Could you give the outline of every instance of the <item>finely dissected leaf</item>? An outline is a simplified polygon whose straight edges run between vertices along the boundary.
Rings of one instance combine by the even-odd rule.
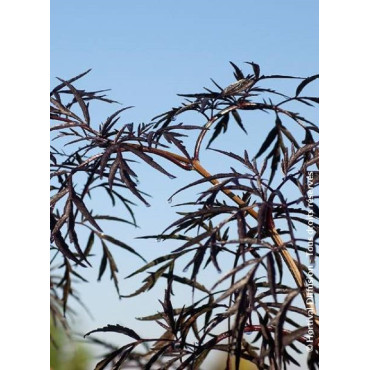
[[[236,122],[241,129],[247,134],[247,133],[246,129],[245,129],[241,118],[237,110],[235,110],[231,111],[231,112]]]
[[[127,360],[130,355],[132,351],[136,346],[134,343],[133,345],[129,346],[125,350],[121,355],[117,362],[116,362],[112,368],[112,370],[118,370],[122,369],[121,365]]]
[[[185,277],[181,277],[177,275],[172,275],[173,281],[190,286],[190,287],[195,288],[206,293],[210,293],[210,291],[203,285],[198,282],[191,280]],[[165,278],[168,278],[169,276],[169,275],[165,273],[161,275]]]
[[[166,270],[170,268],[174,261],[170,261],[170,262],[159,268],[156,272],[152,273],[146,278],[144,279],[144,283],[142,287],[141,287],[133,293],[128,295],[122,295],[122,297],[127,297],[125,298],[133,297],[147,290],[149,290],[155,285],[157,281],[163,274]]]
[[[99,269],[98,280],[99,281],[100,281],[106,269],[107,265],[107,263],[108,259],[106,254],[104,252],[103,254],[100,265]]]
[[[50,130],[51,131],[60,130],[62,129],[74,127],[87,128],[87,125],[79,123],[75,123],[71,121],[68,122],[68,123],[55,126],[51,127]],[[60,120],[60,118],[51,117],[51,119],[55,119]]]
[[[67,304],[69,296],[71,292],[71,282],[70,273],[71,269],[69,263],[66,261],[65,260],[66,264],[65,274],[62,281],[60,282],[64,282],[63,287],[63,299],[62,297],[63,305],[63,311],[64,315],[65,315],[67,308]]]
[[[105,169],[109,160],[111,155],[116,148],[114,147],[109,147],[111,148],[106,149],[102,156],[100,160],[100,179],[102,179],[104,174]]]
[[[79,279],[84,282],[88,282],[89,281],[75,271],[73,270],[71,270],[71,274],[75,276]]]
[[[301,97],[301,99],[304,99],[312,101],[319,104],[319,98],[317,97]]]
[[[55,220],[55,218],[53,214],[51,214],[50,219],[50,220],[52,224],[51,230],[51,234],[54,235],[58,233],[63,225],[65,224],[68,219],[70,215],[70,211],[72,206],[71,203],[70,199],[68,200],[67,200],[65,204],[64,211],[63,215],[57,220]]]
[[[81,261],[77,259],[73,253],[71,251],[69,247],[62,236],[61,235],[59,231],[54,235],[54,241],[59,250],[65,257],[70,259],[79,265],[83,267],[86,267]]]
[[[60,80],[63,81],[62,83],[58,85],[51,91],[50,95],[52,95],[56,93],[56,92],[60,90],[64,87],[66,86],[66,84],[65,82],[71,83],[81,78],[91,71],[91,68],[86,71],[66,81]]]
[[[93,217],[97,220],[104,220],[115,221],[130,224],[136,226],[136,224],[135,223],[122,218],[113,216],[105,215],[97,215]]]
[[[91,335],[92,333],[101,332],[113,332],[123,334],[128,336],[137,340],[141,340],[140,336],[134,331],[133,330],[118,324],[114,325],[107,325],[107,326],[93,330],[85,334],[84,337]]]
[[[202,246],[197,248],[196,252],[192,260],[186,265],[184,269],[185,271],[191,266],[192,266],[192,270],[191,279],[195,281],[202,263],[204,259],[207,247],[208,246]]]
[[[94,218],[90,213],[80,197],[79,197],[74,193],[72,196],[72,200],[73,202],[81,213],[95,228],[101,232],[102,232],[102,230],[98,224],[96,222]]]
[[[113,187],[113,184],[115,178],[115,175],[117,171],[119,168],[120,162],[119,158],[116,158],[110,168],[108,179],[109,187],[111,191]]]
[[[125,107],[120,109],[115,112],[110,116],[107,119],[102,126],[101,131],[104,136],[109,130],[112,126],[110,125],[112,124],[114,119],[121,113],[126,110],[132,108],[132,106],[128,106],[130,107]]]
[[[187,150],[182,141],[177,139],[174,135],[166,133],[164,133],[164,136],[167,141],[171,143],[175,144],[176,147],[184,154],[186,158],[191,159],[189,154]]]
[[[229,288],[221,296],[216,299],[215,303],[219,303],[220,302],[231,295],[231,294],[240,289],[248,284],[251,279],[253,279],[254,276],[258,267],[259,267],[259,262],[257,262],[248,272],[246,276],[235,283]]]
[[[280,75],[276,74],[274,75],[269,75],[267,76],[263,75],[259,78],[262,79],[293,79],[299,79],[303,80],[305,78],[292,76],[286,75]]]
[[[91,231],[88,239],[87,242],[84,252],[83,252],[85,256],[87,256],[89,255],[94,243],[94,237],[95,233],[92,231]]]
[[[255,156],[255,158],[257,158],[267,150],[267,149],[278,135],[278,130],[276,126],[269,132],[269,133],[265,140],[261,146],[261,147]]]
[[[142,159],[148,164],[160,172],[161,172],[171,178],[175,178],[175,176],[166,171],[166,170],[153,160],[153,158],[146,154],[142,152],[131,147],[130,146],[130,151]]]
[[[298,86],[296,90],[296,96],[298,96],[304,88],[306,86],[311,82],[315,80],[319,77],[318,73],[317,75],[314,75],[303,80]]]
[[[180,247],[175,250],[174,252],[179,252],[194,245],[195,244],[199,244],[202,240],[211,235],[216,231],[214,230],[209,230],[205,232],[198,235],[190,240]]]
[[[178,234],[160,234],[158,235],[150,235],[139,237],[136,238],[139,239],[148,239],[167,240],[172,239],[175,240],[189,240],[191,239],[190,235],[189,237],[184,235]]]
[[[130,294],[124,295],[120,295],[120,298],[129,298],[134,297],[142,293],[151,289],[155,283],[148,278],[144,280],[145,282],[141,287],[134,292]]]
[[[292,292],[288,294],[284,301],[276,318],[277,319],[275,333],[275,351],[277,358],[280,362],[281,360],[281,355],[283,347],[283,326],[287,313],[288,310],[293,300],[299,293],[298,291],[292,291]],[[281,361],[280,364],[281,366]]]
[[[163,319],[164,312],[160,312],[158,313],[153,315],[142,317],[135,318],[138,320],[143,321],[156,321],[162,319]],[[174,315],[179,315],[183,310],[183,308],[179,309],[173,309]],[[190,307],[192,307],[191,305]]]
[[[225,113],[217,123],[214,129],[214,132],[208,143],[208,148],[212,142],[218,137],[221,132],[222,129],[224,133],[225,133],[228,127],[229,117],[229,113],[226,114]]]
[[[299,148],[299,145],[294,137],[291,133],[285,126],[281,125],[280,124],[280,129],[283,134],[293,143],[296,148]]]
[[[174,260],[182,255],[186,253],[187,252],[182,252],[180,253],[172,253],[168,255],[160,257],[148,263],[144,266],[134,272],[126,277],[127,278],[131,278],[131,277],[140,273],[146,270],[163,262],[170,260]]]
[[[279,274],[279,279],[277,283],[279,285],[281,284],[283,277],[283,263],[281,255],[278,253],[274,252],[275,261],[278,268]]]
[[[276,290],[276,277],[275,266],[273,257],[272,252],[270,253],[268,253],[266,257],[267,259],[267,264],[268,280],[271,292],[274,298],[275,302],[277,301]]]
[[[252,264],[257,264],[263,261],[262,260],[261,258],[256,258],[254,259],[248,260],[231,270],[220,279],[213,285],[212,290],[216,287],[221,283],[227,279],[234,275],[239,271],[248,266]]]
[[[145,262],[147,261],[137,252],[131,247],[129,246],[125,243],[112,237],[112,236],[105,234],[99,234],[99,236],[100,238],[108,241],[134,254],[144,261]]]
[[[123,158],[122,156],[122,152],[118,152],[117,155],[118,160],[119,158],[119,164],[122,169],[124,169],[125,172],[127,172],[127,174],[133,177],[137,177],[137,175],[136,174],[128,164],[129,160]]]
[[[277,169],[278,165],[278,164],[280,161],[281,156],[280,152],[280,148],[281,144],[279,138],[274,147],[268,156],[268,157],[272,156],[271,167],[271,171],[269,181],[269,185],[270,185],[273,179]]]
[[[251,65],[253,69],[254,73],[256,79],[259,79],[260,75],[260,66],[257,64],[253,62],[246,62],[246,63]]]
[[[245,159],[244,159],[238,155],[234,153],[230,152],[227,152],[222,150],[210,148],[209,149],[223,154],[237,160],[242,163],[244,164],[245,163]]]
[[[212,180],[213,180],[230,177],[232,176],[229,174],[217,174],[209,177],[205,177],[199,180],[193,182],[183,187],[178,190],[173,194],[171,196],[169,199],[170,202],[174,196],[179,193],[191,187],[195,186],[199,184],[210,182]],[[216,149],[211,149],[214,150]]]
[[[152,369],[152,365],[169,349],[170,349],[172,345],[171,343],[166,345],[165,345],[154,354],[147,363],[144,368],[144,370],[148,370]]]
[[[140,199],[146,206],[150,206],[148,202],[145,200],[137,189],[137,187],[133,180],[131,178],[129,172],[129,168],[128,166],[123,159],[121,155],[117,155],[117,158],[119,162],[120,174],[122,182],[126,184],[126,185],[134,195]]]
[[[97,364],[94,369],[95,370],[102,370],[106,368],[109,364],[110,363],[122,352],[122,348],[119,348],[119,349],[112,352],[102,360],[99,362]]]
[[[118,295],[120,295],[118,279],[116,274],[118,271],[118,269],[114,259],[109,249],[103,241],[101,240],[103,248],[104,254],[106,257],[109,263],[111,274],[111,279],[113,279]]]
[[[238,301],[239,301],[237,313],[235,321],[235,326],[233,330],[233,336],[236,340],[235,356],[235,360],[236,370],[239,370],[240,366],[240,362],[242,355],[242,341],[244,332],[244,328],[249,315],[248,316],[249,301],[246,293],[249,287],[245,287],[238,295]],[[248,296],[250,299],[249,293]]]
[[[73,213],[73,209],[72,202],[71,203],[70,201],[71,205],[69,209],[68,224],[68,234],[71,242],[73,243],[76,250],[81,260],[85,261],[90,267],[91,265],[84,254],[79,244],[78,237],[75,228],[75,218]]]
[[[88,107],[85,102],[81,97],[80,94],[77,89],[74,88],[72,84],[67,81],[63,81],[62,79],[58,78],[61,81],[70,89],[79,105],[83,113],[85,119],[85,123],[88,125],[90,125],[90,119]]]
[[[175,119],[179,108],[172,108],[172,110],[168,111],[153,118],[153,123],[157,118],[161,118],[157,121],[156,121],[153,127],[155,128],[162,124],[162,128],[168,127],[171,122]]]
[[[220,91],[222,91],[223,90],[221,86],[218,84],[211,78],[211,80]],[[180,94],[179,94],[179,96],[185,96]]]
[[[112,352],[96,366],[98,370],[110,367],[114,370],[127,367],[169,369],[200,368],[209,352],[216,349],[230,354],[228,368],[235,362],[237,369],[242,358],[251,360],[262,369],[285,370],[297,362],[296,354],[302,349],[295,342],[304,344],[307,330],[296,317],[307,318],[303,286],[298,289],[300,279],[316,281],[301,257],[308,251],[308,236],[301,237],[301,225],[307,225],[306,215],[309,208],[313,218],[313,256],[318,256],[318,208],[315,193],[313,205],[308,205],[308,189],[317,186],[318,176],[315,171],[311,182],[306,177],[318,163],[318,127],[294,110],[297,105],[307,110],[317,106],[318,98],[303,95],[303,89],[318,76],[306,78],[280,75],[260,76],[260,66],[252,62],[253,73],[246,75],[231,61],[235,80],[224,89],[212,79],[215,86],[201,93],[181,94],[184,98],[179,105],[159,115],[150,123],[118,125],[119,115],[127,107],[113,113],[100,125],[90,127],[89,104],[95,100],[112,102],[99,92],[80,90],[71,85],[74,79],[64,82],[52,93],[50,110],[53,123],[53,143],[59,140],[63,150],[56,145],[51,149],[51,248],[52,252],[51,309],[53,319],[64,322],[63,310],[68,313],[71,297],[81,304],[74,283],[86,281],[75,265],[85,266],[87,256],[93,257],[92,249],[97,236],[101,241],[103,251],[97,273],[99,281],[109,266],[110,274],[118,292],[118,266],[109,247],[111,243],[138,255],[135,247],[128,246],[122,238],[103,234],[97,226],[98,220],[122,222],[136,226],[131,199],[137,197],[146,204],[146,195],[138,187],[140,178],[131,168],[132,159],[124,158],[126,154],[168,176],[168,160],[182,169],[198,173],[201,178],[184,183],[179,191],[192,188],[194,198],[176,205],[179,215],[162,234],[146,236],[141,239],[157,238],[174,251],[146,264],[129,276],[147,272],[141,285],[134,287],[132,296],[149,290],[167,280],[165,296],[160,309],[142,320],[156,320],[166,333],[158,340],[149,335],[142,339],[128,328],[112,325],[95,330],[121,333],[133,338],[132,343],[118,349],[109,347]],[[204,143],[211,142],[228,128],[230,116],[244,132],[243,121],[253,125],[253,113],[273,113],[275,127],[265,132],[254,159],[250,161],[247,152],[241,156],[225,141],[217,152],[224,155],[219,162],[220,172],[215,174],[202,168],[206,163]],[[131,216],[127,222],[125,214],[87,209],[86,196],[91,202],[99,193],[99,187],[120,213],[125,206]],[[292,96],[269,87],[255,87],[280,78],[298,80]],[[226,271],[210,290],[202,280],[212,263],[216,270]],[[189,302],[184,305],[177,303],[179,283],[189,289]],[[309,358],[309,368],[316,368],[318,355],[316,346]],[[183,111],[193,115],[192,121],[178,122]],[[80,230],[86,230],[87,244],[82,252]],[[300,291],[303,299],[293,307],[292,300]],[[283,274],[285,270],[293,272],[293,280]],[[194,186],[205,184],[196,196]],[[204,123],[198,127],[194,123],[198,117]],[[319,290],[314,286],[314,302]],[[262,164],[255,159],[263,155]],[[246,337],[246,333],[253,333],[253,338]],[[67,244],[68,237],[75,250]]]
[[[243,73],[240,69],[240,68],[236,66],[233,62],[230,61],[229,63],[233,66],[234,70],[235,70],[234,75],[237,80],[240,80],[245,78]]]
[[[319,144],[315,143],[313,144],[308,144],[298,149],[289,159],[288,166],[289,168],[294,165],[297,161],[301,159],[302,156],[311,151]]]

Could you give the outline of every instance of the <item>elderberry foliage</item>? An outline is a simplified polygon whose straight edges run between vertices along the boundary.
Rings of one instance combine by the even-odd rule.
[[[235,81],[224,87],[212,80],[214,86],[199,93],[179,94],[184,103],[153,118],[152,122],[135,125],[121,122],[121,116],[129,107],[120,108],[98,126],[90,116],[90,105],[99,101],[108,104],[116,103],[105,95],[105,90],[87,92],[75,87],[75,82],[85,76],[89,70],[69,80],[62,80],[51,92],[51,119],[52,123],[50,227],[51,231],[51,311],[53,319],[68,328],[69,299],[81,301],[75,287],[78,282],[84,282],[83,269],[95,267],[90,261],[98,247],[103,253],[98,268],[98,280],[108,271],[119,296],[125,299],[147,292],[164,278],[166,286],[161,303],[161,310],[139,320],[154,322],[163,329],[162,337],[151,338],[131,328],[111,324],[85,334],[93,342],[101,342],[94,335],[100,332],[118,333],[129,338],[129,343],[119,347],[110,347],[110,352],[96,365],[95,370],[132,368],[149,369],[199,369],[212,351],[227,352],[226,369],[230,368],[231,357],[239,370],[241,359],[251,360],[259,369],[288,369],[291,364],[299,365],[297,358],[304,352],[309,370],[318,368],[318,318],[316,307],[318,278],[312,271],[318,258],[319,212],[317,196],[319,159],[318,125],[290,108],[317,109],[318,98],[305,93],[319,76],[299,77],[283,75],[264,75],[256,63],[246,63],[250,73],[246,74],[231,61]],[[192,192],[193,198],[183,206],[186,210],[178,212],[179,217],[161,233],[142,237],[161,239],[171,252],[149,262],[135,250],[135,246],[104,232],[103,223],[123,223],[136,226],[133,205],[137,202],[149,205],[147,194],[139,189],[135,161],[140,161],[160,172],[166,177],[172,178],[169,168],[174,164],[184,171],[196,171],[200,180],[184,184],[172,197],[183,191]],[[264,133],[257,151],[250,153],[247,135],[244,147],[217,148],[217,143],[222,143],[230,126],[237,127],[246,135],[248,116],[260,111],[268,122],[261,129]],[[129,295],[121,296],[117,264],[112,246],[119,247],[143,260],[143,266],[127,276],[145,275],[142,285]],[[223,159],[217,173],[208,173],[202,161],[209,153],[228,160],[231,166],[222,169]],[[119,214],[102,214],[92,208],[94,199],[105,196],[114,208],[125,209]],[[193,298],[175,306],[173,298],[180,289],[189,289]],[[282,92],[270,87],[276,81],[288,81],[295,84],[293,92]],[[219,271],[212,284],[206,285],[199,277],[203,271]],[[189,117],[199,117],[204,124],[193,124]],[[168,168],[158,163],[159,157],[171,164]]]

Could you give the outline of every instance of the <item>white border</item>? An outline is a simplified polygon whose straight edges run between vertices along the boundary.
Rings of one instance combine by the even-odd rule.
[[[1,191],[1,266],[0,271],[1,291],[2,365],[2,369],[26,368],[49,369],[49,261],[48,200],[49,180],[48,176],[49,164],[49,135],[48,131],[49,119],[49,52],[50,28],[49,23],[50,5],[48,1],[24,1],[3,2],[0,9],[1,19],[0,26],[2,55],[1,60],[1,121],[0,125]]]
[[[320,189],[321,201],[321,240],[320,277],[321,347],[324,351],[321,355],[320,364],[323,369],[365,368],[367,363],[368,345],[367,337],[369,327],[368,310],[370,247],[367,232],[370,228],[369,205],[368,167],[370,145],[369,98],[369,77],[370,61],[368,49],[369,22],[368,18],[369,10],[366,1],[320,2],[320,97],[322,105],[320,109],[321,169],[321,185]]]

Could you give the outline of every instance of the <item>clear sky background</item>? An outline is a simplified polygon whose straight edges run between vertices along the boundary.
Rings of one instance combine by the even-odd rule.
[[[232,69],[228,62],[232,61],[241,66],[246,73],[249,69],[245,61],[253,61],[259,64],[263,74],[284,74],[308,76],[318,73],[318,1],[271,1],[228,1],[212,0],[178,2],[174,1],[98,1],[94,0],[66,1],[51,0],[51,87],[57,83],[55,77],[69,78],[92,67],[92,72],[81,81],[78,86],[87,89],[97,89],[110,88],[109,96],[125,105],[134,105],[135,108],[122,115],[122,122],[149,122],[152,117],[179,104],[182,100],[175,94],[200,91],[204,86],[212,88],[211,77],[224,87],[233,82]],[[134,237],[155,233],[162,230],[176,218],[175,211],[167,201],[168,197],[184,184],[184,175],[171,168],[179,178],[171,180],[142,165],[137,171],[141,177],[141,188],[156,197],[150,201],[151,207],[137,207],[136,216],[141,229],[135,229],[125,226],[111,231],[136,248],[149,259],[167,252],[171,249],[169,245],[161,247],[157,242],[135,241]],[[80,330],[85,332],[108,323],[139,327],[137,331],[142,333],[148,327],[134,321],[133,317],[152,313],[157,308],[158,290],[126,302],[118,300],[112,284],[106,276],[101,283],[95,285],[97,270],[85,274],[93,283],[81,286],[81,294],[85,303],[92,308],[93,322],[84,314],[77,324]],[[249,136],[245,136],[240,130],[235,137],[232,131],[225,141],[225,145],[233,145],[241,154],[246,146],[254,155],[257,148],[253,139],[258,135],[258,123],[265,123],[257,116],[253,125],[247,126]],[[122,293],[127,294],[135,289],[137,282],[122,279],[140,265],[140,261],[129,255],[113,248],[121,273]],[[93,109],[97,125],[119,106],[99,106]],[[209,160],[207,164],[210,170],[221,171],[220,162]],[[289,83],[284,83],[280,87],[289,93],[294,91]],[[186,174],[186,183],[198,178],[192,174]],[[108,207],[106,199],[99,202],[96,207]],[[266,121],[273,123],[273,116]],[[122,343],[121,338],[117,338],[117,343]]]

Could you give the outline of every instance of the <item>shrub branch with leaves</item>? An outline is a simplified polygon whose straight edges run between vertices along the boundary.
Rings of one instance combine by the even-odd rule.
[[[86,336],[99,332],[116,332],[128,336],[133,341],[115,349],[96,365],[96,369],[137,367],[147,369],[198,369],[212,350],[227,352],[226,370],[233,357],[238,370],[241,358],[251,361],[260,369],[287,369],[290,363],[299,364],[296,357],[309,342],[309,328],[314,331],[314,342],[307,358],[308,369],[318,369],[318,317],[314,301],[318,293],[317,283],[310,292],[312,273],[301,257],[306,255],[310,241],[313,249],[309,263],[314,264],[318,254],[318,221],[312,222],[314,233],[312,240],[304,233],[310,209],[314,220],[318,219],[317,196],[312,196],[312,189],[318,186],[318,126],[286,107],[292,104],[301,104],[313,108],[319,98],[303,94],[307,85],[317,79],[318,75],[305,78],[280,75],[261,75],[258,64],[248,63],[254,73],[246,75],[231,61],[236,81],[224,89],[212,80],[217,89],[194,94],[180,94],[185,99],[182,105],[153,118],[149,124],[120,124],[120,114],[130,107],[119,109],[97,128],[91,123],[89,105],[91,101],[115,102],[107,98],[104,90],[89,92],[77,88],[72,84],[90,71],[63,81],[51,91],[51,114],[53,138],[51,152],[51,247],[52,253],[51,292],[51,316],[67,328],[66,314],[70,312],[68,302],[71,297],[81,302],[74,286],[76,280],[85,281],[80,269],[91,267],[89,260],[93,249],[101,244],[102,256],[98,276],[99,280],[108,268],[120,297],[117,264],[109,247],[111,243],[144,260],[146,264],[128,277],[149,271],[142,286],[125,298],[148,292],[161,278],[167,281],[161,312],[140,319],[155,322],[164,330],[161,338],[143,338],[132,329],[118,325],[111,325],[91,331]],[[102,231],[100,220],[137,225],[132,207],[135,198],[148,205],[145,194],[138,187],[138,177],[134,171],[132,156],[171,178],[175,177],[155,159],[160,157],[186,171],[196,171],[200,176],[199,180],[185,185],[176,193],[206,184],[212,184],[198,198],[186,204],[195,208],[185,212],[163,232],[146,238],[158,238],[182,244],[170,253],[148,262],[132,247],[121,240]],[[266,136],[252,160],[247,150],[241,155],[236,152],[210,148],[210,144],[225,133],[230,124],[235,124],[246,132],[240,112],[270,112],[275,116],[274,126]],[[87,200],[103,189],[114,204],[124,205],[130,219],[96,214],[89,208]],[[205,168],[201,157],[209,150],[228,158],[244,169],[212,174]],[[173,307],[174,284],[181,284],[201,294],[201,298],[179,307]],[[294,97],[262,86],[267,82],[281,79],[298,81]],[[210,266],[225,274],[209,288],[198,281],[200,269]],[[174,123],[186,111],[204,118],[204,125]],[[224,256],[231,257],[232,265],[225,273]],[[189,261],[183,271],[177,267],[186,256]],[[82,248],[80,238],[87,230],[86,245]],[[287,121],[295,125],[293,132],[283,124]],[[313,318],[313,328],[306,326],[310,314]],[[206,148],[204,141],[210,135]],[[257,159],[264,155],[259,165]]]

